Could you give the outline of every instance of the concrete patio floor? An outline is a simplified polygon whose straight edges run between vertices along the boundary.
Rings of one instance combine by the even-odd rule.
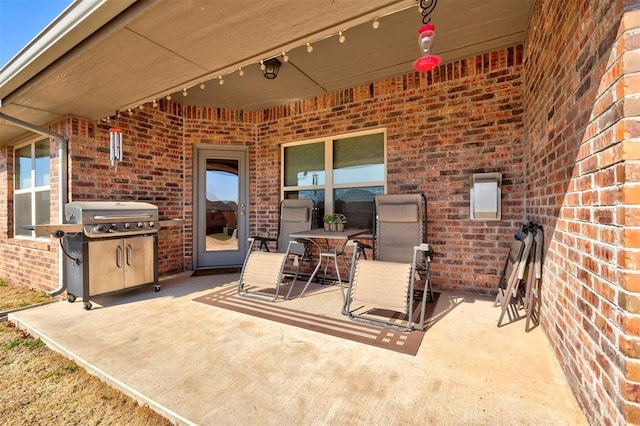
[[[92,297],[93,309],[85,312],[82,303],[55,303],[10,314],[9,319],[99,377],[179,424],[217,425],[236,424],[291,424],[460,425],[531,424],[578,425],[587,423],[541,329],[525,333],[523,320],[496,328],[499,311],[489,298],[461,293],[442,293],[434,314],[438,319],[426,333],[417,356],[410,356],[194,302],[194,298],[237,280],[239,274],[193,277],[184,273],[161,280],[162,290],[155,294],[151,286],[116,295]]]

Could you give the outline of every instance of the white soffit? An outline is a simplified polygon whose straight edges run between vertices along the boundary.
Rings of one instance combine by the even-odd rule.
[[[19,87],[62,56],[132,4],[136,0],[120,0],[116,1],[98,0],[76,0],[70,5],[6,64],[0,70],[0,100]]]
[[[0,112],[43,125],[68,114],[96,120],[172,93],[174,100],[188,104],[245,109],[260,109],[342,89],[413,71],[412,63],[418,57],[417,30],[421,22],[416,0],[343,0],[321,1],[277,0],[262,2],[244,0],[77,0],[0,72]],[[445,63],[523,42],[534,0],[440,0],[432,16],[436,29],[434,53],[441,55]],[[265,80],[258,67],[258,60],[280,55],[285,50],[291,61],[283,64],[276,80]],[[0,121],[0,144],[16,139],[20,130]],[[336,32],[345,29],[346,43],[337,42]],[[370,26],[374,18],[380,18],[380,28],[375,30]],[[306,53],[306,42],[313,42],[314,52]],[[218,75],[224,75],[225,85],[218,85]],[[246,74],[241,78],[236,70],[242,66]],[[180,95],[184,87],[190,92],[186,98]],[[203,81],[207,85],[203,91],[199,87]]]

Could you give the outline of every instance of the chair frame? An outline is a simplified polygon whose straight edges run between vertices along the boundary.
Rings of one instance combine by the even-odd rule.
[[[343,314],[347,315],[353,321],[399,330],[401,331],[424,330],[426,312],[427,294],[431,294],[426,289],[422,291],[420,316],[418,322],[414,323],[413,310],[414,312],[415,287],[416,277],[418,266],[418,257],[423,256],[426,260],[426,266],[427,276],[424,278],[429,281],[429,265],[431,258],[428,254],[432,251],[428,244],[424,243],[419,246],[414,246],[413,251],[413,259],[410,265],[410,275],[409,284],[407,292],[407,299],[404,311],[396,311],[406,315],[406,325],[402,325],[397,322],[387,321],[372,317],[368,314],[375,306],[361,313],[357,313],[363,306],[352,307],[352,303],[354,298],[354,287],[360,265],[366,262],[383,262],[381,261],[360,259],[360,254],[362,251],[356,243],[351,241],[347,244],[354,246],[352,263],[349,284],[343,309]],[[399,262],[386,262],[401,265],[403,264]]]
[[[287,262],[290,258],[298,256],[291,252],[291,247],[302,244],[296,241],[291,241],[288,246],[287,250],[285,253],[264,251],[254,245],[260,242],[252,238],[248,238],[249,246],[241,272],[239,281],[237,291],[240,296],[248,297],[260,300],[277,301],[280,295],[280,288],[285,274],[284,269]],[[275,294],[261,290],[249,291],[246,287],[247,274],[249,270],[248,266],[252,260],[250,256],[259,256],[268,257],[269,262],[276,262],[277,274],[273,286],[275,289]],[[288,300],[299,275],[301,261],[298,259],[298,265],[295,272],[288,292],[284,299]]]
[[[425,288],[428,292],[429,301],[433,301],[433,294],[429,279],[430,277],[429,263],[433,260],[434,254],[433,249],[429,245],[429,250],[420,254],[424,255],[423,256],[416,266],[417,268],[417,272],[422,272],[426,275]],[[419,205],[420,209],[420,216],[422,219],[420,244],[427,242],[427,223],[428,219],[427,206],[427,196],[423,193],[412,193],[408,194],[400,194],[413,197],[420,197],[420,201]],[[378,212],[378,202],[373,201],[375,206],[376,206],[374,226],[375,226],[373,233],[374,237],[373,242],[373,247],[367,247],[373,249],[373,260],[388,260],[386,259],[380,259],[380,248],[377,236],[380,228]],[[390,194],[386,194],[381,196],[384,197]]]
[[[307,244],[293,240],[289,240],[289,235],[283,235],[283,211],[288,200],[282,200],[279,204],[278,233],[277,238],[263,237],[250,237],[246,256],[244,261],[238,286],[238,295],[265,300],[277,301],[280,293],[280,286],[285,276],[293,276],[290,289],[284,299],[289,299],[294,286],[299,276],[302,263],[306,260],[311,260],[311,251]],[[258,277],[259,271],[250,271],[249,262],[275,262],[279,267],[276,281],[272,284],[275,289],[275,294],[262,291],[249,291],[246,287],[246,279],[249,274],[253,280],[260,278],[269,281],[274,277]],[[313,228],[316,208],[313,200],[306,199],[300,200],[290,200],[293,208],[305,208],[309,210],[307,220],[299,223],[308,223],[308,229]],[[293,272],[285,270],[286,266],[291,260],[295,268]],[[276,251],[272,253],[268,246],[269,242],[276,242]],[[268,268],[268,263],[262,266],[273,274],[274,271]],[[265,253],[256,255],[255,259],[250,258],[258,252]],[[286,250],[282,250],[286,240]],[[268,286],[272,283],[264,283]]]
[[[400,312],[407,316],[407,326],[400,326],[396,323],[371,318],[366,316],[366,312],[358,315],[356,311],[362,307],[353,308],[351,304],[353,297],[353,289],[355,276],[359,262],[390,261],[385,259],[380,259],[381,248],[379,239],[380,225],[380,219],[378,209],[380,199],[386,195],[376,196],[376,208],[373,251],[375,260],[366,260],[359,259],[365,247],[372,248],[357,241],[349,242],[349,244],[354,246],[349,285],[343,309],[343,313],[353,320],[370,324],[407,331],[415,329],[424,330],[424,326],[427,301],[433,301],[433,297],[430,280],[430,266],[433,256],[433,249],[426,243],[427,205],[426,195],[422,194],[405,194],[408,200],[419,198],[419,218],[421,226],[420,244],[413,246],[413,257],[411,263],[410,281],[405,312]],[[421,290],[416,288],[416,278],[420,273],[424,274],[424,288],[422,292],[421,309],[419,321],[414,326],[413,307],[415,292]],[[394,260],[390,262],[401,264],[407,264],[410,262],[401,262]],[[395,196],[402,200],[402,196]]]

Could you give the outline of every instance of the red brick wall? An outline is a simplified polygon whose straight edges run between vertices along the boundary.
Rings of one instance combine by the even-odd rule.
[[[541,0],[536,3],[525,45],[524,96],[525,150],[528,218],[543,224],[546,238],[543,278],[543,326],[579,400],[592,424],[640,423],[639,361],[640,349],[638,308],[640,243],[638,205],[640,201],[638,186],[640,154],[637,119],[640,110],[637,95],[640,90],[640,54],[640,13],[634,1],[573,0]]]
[[[186,237],[185,260],[187,269],[192,269],[194,260],[193,245],[193,203],[194,180],[193,169],[195,145],[242,146],[255,147],[255,113],[211,107],[186,106],[184,110],[184,133],[183,137],[185,165],[185,185],[183,189],[185,196],[185,217],[187,233]],[[255,162],[252,157],[249,161],[250,187],[250,192],[253,193],[255,184]]]
[[[490,292],[495,288],[511,236],[523,220],[522,113],[521,85],[522,47],[511,47],[476,57],[444,65],[427,75],[411,73],[315,98],[256,112],[185,106],[164,100],[154,109],[150,104],[118,117],[117,126],[124,129],[124,160],[113,168],[109,161],[108,128],[115,124],[71,118],[64,123],[69,133],[70,200],[106,200],[111,199],[149,201],[159,206],[161,219],[183,219],[183,225],[160,231],[160,274],[192,269],[193,183],[193,146],[197,144],[250,146],[250,233],[268,231],[275,235],[277,227],[277,208],[280,197],[280,143],[374,128],[386,127],[388,138],[388,191],[394,193],[423,191],[427,194],[429,202],[429,239],[438,254],[432,268],[435,287]],[[503,172],[503,220],[499,222],[473,222],[468,219],[470,178],[474,172]]]
[[[0,198],[4,203],[0,209],[0,268],[1,274],[0,279],[15,284],[21,284],[33,289],[44,290],[51,290],[58,287],[58,247],[57,242],[27,240],[14,238],[13,205],[14,178],[13,173],[13,162],[14,148],[10,146],[0,147],[0,177],[2,184],[0,188]],[[55,140],[51,139],[51,204],[51,220],[57,220],[59,216],[57,196],[60,178],[58,168],[59,160],[57,152],[58,144]],[[61,133],[64,129],[60,127],[54,130]]]
[[[476,57],[444,65],[427,75],[411,73],[315,98],[265,110],[258,128],[256,161],[257,191],[252,197],[251,217],[259,218],[254,224],[272,223],[270,231],[274,233],[279,199],[280,144],[373,128],[387,128],[388,193],[426,192],[428,200],[428,237],[437,254],[432,265],[433,282],[437,288],[470,290],[489,293],[496,288],[498,275],[507,252],[509,241],[524,219],[522,96],[522,54],[521,47],[511,47]],[[472,173],[501,172],[503,176],[502,220],[498,222],[477,222],[469,220],[469,190]]]
[[[122,113],[113,121],[96,123],[78,118],[69,119],[72,135],[69,139],[69,164],[70,176],[69,195],[70,201],[93,200],[121,200],[149,202],[158,206],[161,220],[183,218],[186,197],[183,189],[185,185],[185,173],[182,108],[177,104],[161,101],[155,109],[149,103],[142,109]],[[184,255],[186,245],[185,228],[181,226],[160,229],[159,235],[159,273],[163,275],[183,271],[187,266]],[[112,166],[109,159],[109,128],[113,126],[123,128],[123,160]]]

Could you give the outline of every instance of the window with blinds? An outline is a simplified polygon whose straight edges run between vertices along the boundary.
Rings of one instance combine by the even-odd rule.
[[[347,228],[373,228],[373,200],[375,195],[385,193],[386,183],[386,130],[378,130],[330,137],[325,139],[282,144],[282,176],[283,198],[310,198],[314,200],[318,209],[318,226],[322,227],[322,218],[325,214],[342,213],[347,217]]]
[[[24,227],[26,225],[44,224],[49,223],[50,213],[50,144],[48,138],[26,144],[15,148],[14,153],[14,233],[15,237],[36,237],[35,232]],[[48,234],[36,236],[39,237],[48,238]]]

